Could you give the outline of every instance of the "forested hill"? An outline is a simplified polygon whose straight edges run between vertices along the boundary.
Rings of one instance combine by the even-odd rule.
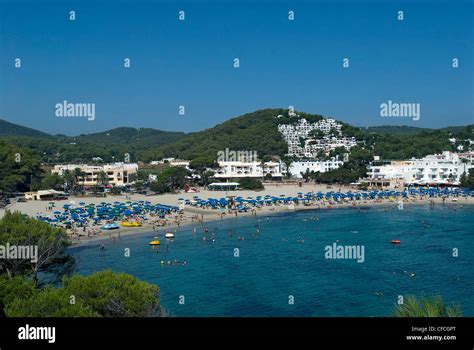
[[[278,129],[278,124],[288,124],[296,122],[303,117],[312,123],[322,119],[322,115],[318,115],[296,112],[299,117],[289,117],[287,109],[264,109],[237,117],[231,119],[210,129],[188,135],[173,143],[164,145],[150,151],[145,155],[145,159],[165,157],[192,159],[203,155],[216,156],[217,152],[224,149],[257,151],[260,157],[272,155],[283,156],[287,151],[287,145]],[[474,140],[474,124],[463,127],[451,127],[440,129],[419,128],[398,126],[389,126],[366,128],[355,127],[349,124],[341,122],[343,134],[356,137],[359,142],[359,146],[369,151],[371,155],[377,155],[384,159],[407,159],[413,157],[422,157],[428,154],[438,153],[444,151],[455,151],[458,145],[469,147],[468,139]],[[449,139],[454,137],[458,140],[456,144],[451,143]]]
[[[170,132],[147,128],[136,129],[123,127],[102,132],[71,137],[60,135],[54,136],[7,122],[1,122],[8,127],[1,130],[0,139],[13,145],[25,147],[37,152],[43,162],[49,163],[70,162],[91,162],[93,157],[100,157],[106,162],[123,160],[125,154],[130,154],[130,161],[140,161],[147,162],[165,157],[172,157],[191,160],[200,157],[216,157],[218,152],[227,149],[237,151],[256,151],[260,158],[267,159],[271,156],[284,156],[287,152],[287,145],[278,129],[278,124],[294,123],[304,117],[310,122],[315,122],[324,118],[320,115],[297,112],[298,116],[289,117],[287,109],[263,109],[232,118],[207,130],[187,134],[180,132]],[[342,131],[345,135],[355,136],[360,146],[369,151],[369,156],[377,155],[384,159],[407,159],[413,157],[419,157],[448,150],[455,151],[460,144],[467,149],[470,145],[468,139],[474,140],[474,125],[436,129],[417,128],[402,126],[388,126],[361,128],[343,123]],[[449,138],[457,138],[456,144],[450,142]]]
[[[224,151],[226,147],[231,150],[256,151],[259,156],[270,155],[284,155],[287,151],[287,145],[278,129],[278,124],[293,122],[298,119],[288,117],[288,110],[280,109],[263,109],[234,118],[208,129],[198,132],[189,134],[176,142],[164,145],[155,150],[151,150],[146,156],[148,158],[175,157],[185,159],[193,159],[200,156],[215,156],[218,151]],[[321,120],[322,116],[301,113],[300,118],[305,117],[313,121]]]
[[[30,128],[26,127],[16,124],[0,119],[0,137],[9,136],[24,136],[33,137],[46,138],[50,138],[53,136],[46,133]]]
[[[93,157],[99,157],[107,162],[124,160],[126,154],[131,154],[131,160],[138,160],[138,155],[149,149],[153,149],[165,144],[174,142],[185,136],[185,132],[173,132],[158,130],[150,128],[139,128],[121,127],[99,133],[83,134],[76,136],[52,135],[4,121],[7,128],[0,130],[0,139],[7,143],[30,149],[37,152],[41,157],[43,162],[51,163],[72,162],[91,162]],[[4,125],[1,121],[0,128]]]
[[[404,126],[406,125],[398,126],[384,125],[382,126],[374,126],[363,128],[362,129],[367,132],[370,133],[386,133],[394,135],[397,134],[416,134],[424,131],[428,132],[433,131],[433,129],[416,127],[410,126]]]
[[[89,134],[84,134],[74,137],[66,137],[56,136],[57,139],[63,139],[82,144],[94,144],[113,145],[122,144],[135,145],[139,144],[145,146],[155,146],[164,144],[174,142],[185,136],[185,132],[172,132],[159,130],[151,128],[142,128],[120,127],[114,129],[102,132]]]

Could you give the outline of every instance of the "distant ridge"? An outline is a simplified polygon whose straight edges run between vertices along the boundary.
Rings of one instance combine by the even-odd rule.
[[[176,132],[164,131],[151,128],[120,127],[102,132],[86,134],[82,134],[77,136],[53,135],[41,131],[16,124],[0,119],[0,137],[23,137],[47,139],[55,139],[61,141],[92,144],[99,144],[138,143],[145,143],[154,146],[176,141],[186,134],[183,132]]]
[[[160,142],[161,144],[176,141],[182,137],[207,131],[215,128],[219,128],[223,125],[231,123],[236,119],[244,117],[249,117],[262,112],[279,113],[286,113],[285,109],[264,109],[233,118],[225,121],[209,129],[188,133],[176,131],[166,131],[150,128],[119,127],[105,131],[74,136],[68,136],[60,134],[54,135],[0,119],[0,137],[11,136],[22,136],[46,138],[50,138],[69,139],[86,143],[101,143],[132,142],[138,138],[146,139],[159,136],[164,142]],[[426,128],[402,125],[379,125],[381,126],[359,127],[355,127],[365,132],[374,133],[383,133],[396,135],[401,134],[415,134],[423,132],[430,132],[438,130],[445,132],[460,132],[467,126],[451,126],[440,128]],[[314,117],[321,118],[323,116],[300,113],[301,117],[305,117],[310,120]],[[238,125],[238,129],[243,128]]]
[[[417,127],[409,126],[402,125],[402,126],[383,125],[381,126],[374,126],[363,128],[362,129],[367,132],[372,133],[379,133],[400,134],[414,134],[426,131],[432,131],[435,129]]]
[[[166,157],[172,157],[191,160],[204,157],[204,163],[226,149],[256,152],[263,160],[277,157],[284,157],[289,147],[278,130],[278,124],[293,124],[303,117],[310,122],[316,122],[322,119],[321,115],[298,112],[290,117],[288,109],[276,108],[267,108],[231,118],[208,129],[191,133],[165,131],[149,128],[120,127],[106,131],[75,136],[53,135],[0,120],[0,140],[9,143],[36,151],[45,163],[74,162],[90,162],[95,158],[100,158],[105,162],[124,160],[124,155],[130,155],[132,161],[148,162]],[[365,150],[385,159],[406,159],[448,150],[455,151],[459,145],[465,144],[468,139],[474,139],[474,125],[456,126],[434,129],[409,126],[393,126],[389,125],[366,127],[358,127],[339,121],[342,126],[341,131],[348,136],[354,136]],[[453,137],[458,141],[449,141]]]
[[[32,137],[49,138],[53,137],[50,134],[16,124],[7,121],[0,118],[0,136],[25,136]]]
[[[383,125],[381,126],[362,127],[360,128],[366,132],[373,133],[383,133],[395,135],[410,134],[417,134],[423,132],[432,132],[437,130],[439,131],[456,133],[460,132],[466,128],[466,126],[451,126],[440,128],[425,128],[410,126],[402,125],[398,126],[390,125]]]
[[[96,144],[106,144],[110,145],[117,144],[147,144],[151,146],[159,145],[174,142],[185,136],[185,132],[176,132],[164,131],[151,128],[118,127],[107,131],[88,134],[83,134],[73,137],[67,137],[79,143]],[[64,136],[55,136],[58,138],[64,138]]]

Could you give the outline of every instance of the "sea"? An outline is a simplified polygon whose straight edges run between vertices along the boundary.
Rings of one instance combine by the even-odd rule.
[[[164,239],[165,230],[128,236],[112,241],[104,238],[105,251],[100,250],[101,240],[68,249],[76,260],[76,272],[85,275],[104,269],[128,273],[142,280],[158,285],[161,305],[170,316],[235,317],[352,317],[393,316],[398,301],[409,296],[424,297],[441,296],[446,304],[460,306],[463,316],[474,316],[474,205],[438,204],[433,207],[422,205],[383,207],[308,210],[232,218],[182,227],[176,232],[173,240]],[[158,249],[148,244],[157,235],[162,243]],[[357,251],[363,254],[363,259],[355,257]],[[331,254],[331,250],[340,250],[341,254]],[[400,244],[392,244],[391,240],[399,240]]]

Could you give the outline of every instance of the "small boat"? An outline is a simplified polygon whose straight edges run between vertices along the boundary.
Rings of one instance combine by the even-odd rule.
[[[136,222],[131,222],[125,221],[121,223],[121,226],[126,227],[138,227],[142,226],[142,224],[135,221]]]
[[[394,240],[390,240],[390,243],[393,244],[399,244],[402,242],[400,240],[396,239]]]
[[[170,239],[174,238],[174,234],[170,232],[168,232],[165,234],[165,238],[169,238]]]
[[[101,229],[108,230],[119,229],[119,226],[115,223],[108,223],[110,224],[106,224],[102,226],[101,225]]]
[[[154,246],[160,245],[161,244],[159,240],[153,240],[149,242],[149,245]]]

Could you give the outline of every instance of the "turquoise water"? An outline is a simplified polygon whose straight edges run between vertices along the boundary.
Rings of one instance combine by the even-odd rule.
[[[195,236],[192,227],[180,230],[173,241],[167,245],[164,237],[158,252],[148,245],[154,233],[122,238],[118,242],[104,241],[107,251],[99,252],[100,242],[70,249],[77,261],[77,273],[86,274],[106,268],[128,273],[160,286],[160,296],[163,307],[173,316],[391,316],[398,295],[441,295],[447,303],[460,304],[464,316],[474,316],[474,206],[437,206],[431,209],[427,206],[413,206],[400,210],[395,208],[347,209],[308,211],[232,219],[208,223],[208,238],[214,231],[216,242],[203,241],[203,227],[199,225]],[[351,259],[325,259],[325,247],[337,241],[341,245],[364,245],[365,261],[361,263]],[[186,265],[162,265],[161,260],[187,261]],[[391,239],[401,239],[401,245],[389,244]],[[124,248],[130,248],[130,257],[124,257]],[[454,247],[459,251],[459,257],[452,257]],[[235,248],[239,248],[239,257],[234,256]],[[184,304],[180,304],[180,296],[184,296]],[[291,295],[295,303],[290,304]]]

